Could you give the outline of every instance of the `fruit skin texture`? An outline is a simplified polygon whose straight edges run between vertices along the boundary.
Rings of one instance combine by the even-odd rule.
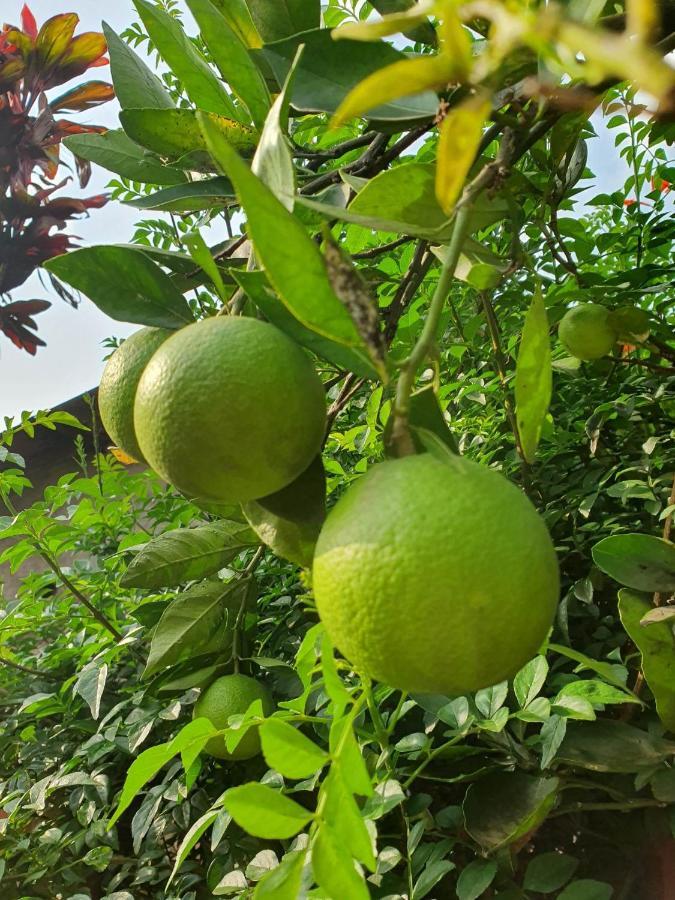
[[[146,327],[132,334],[108,359],[101,380],[98,396],[99,409],[102,423],[107,432],[117,446],[127,454],[140,462],[145,461],[136,437],[133,418],[134,403],[137,387],[143,371],[156,351],[174,332],[166,329]]]
[[[226,728],[230,717],[239,714],[243,714],[255,700],[261,699],[265,717],[274,711],[274,704],[271,696],[266,687],[252,678],[241,674],[234,674],[217,678],[201,695],[194,706],[193,718],[206,717],[216,728]],[[258,727],[251,727],[231,754],[227,751],[224,737],[214,737],[205,745],[205,752],[217,758],[231,760],[245,760],[260,754],[261,748]]]
[[[275,327],[255,319],[229,316],[207,319],[183,328],[161,347],[143,373],[136,395],[134,420],[140,446],[151,467],[188,497],[214,502],[241,503],[278,491],[304,471],[319,451],[322,443],[326,418],[325,392],[320,380],[304,351]]]
[[[609,310],[599,304],[587,303],[569,309],[559,324],[559,338],[573,356],[582,360],[591,360],[598,359],[608,354],[612,349],[617,340],[617,332],[612,324]]]
[[[313,584],[318,610],[332,641],[359,672],[408,692],[462,695],[510,678],[536,654],[551,625],[559,595],[559,576],[556,556],[548,530],[527,497],[498,473],[457,456],[442,462],[428,453],[378,464],[348,490],[330,514],[318,540],[314,563]]]

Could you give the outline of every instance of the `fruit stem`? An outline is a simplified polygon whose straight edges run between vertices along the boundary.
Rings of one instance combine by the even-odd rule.
[[[392,443],[398,448],[400,455],[409,455],[415,452],[409,430],[408,420],[411,394],[417,372],[436,342],[439,323],[459,259],[467,229],[472,203],[466,203],[460,207],[455,220],[455,224],[438,283],[429,307],[427,318],[420,336],[409,357],[402,365],[396,393],[392,434]]]

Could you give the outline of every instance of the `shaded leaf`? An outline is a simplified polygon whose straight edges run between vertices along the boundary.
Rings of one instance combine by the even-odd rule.
[[[576,767],[601,772],[633,773],[659,765],[675,753],[675,743],[669,742],[620,721],[600,719],[591,723],[570,723],[566,736],[557,754],[557,760]]]
[[[461,872],[458,879],[456,889],[458,900],[478,900],[492,883],[497,872],[497,863],[493,860],[476,859],[465,867]]]
[[[659,591],[666,592],[675,590],[675,545],[658,537],[641,534],[612,535],[602,540],[592,548],[593,560],[597,566],[617,581],[635,590],[653,592]]]
[[[84,134],[69,136],[64,141],[65,146],[78,157],[94,163],[109,171],[138,182],[160,185],[175,185],[184,183],[187,179],[182,171],[165,165],[157,158],[150,154],[120,130],[114,130],[101,134]]]
[[[254,534],[246,525],[226,520],[222,520],[192,528],[183,528],[165,532],[144,545],[128,567],[121,580],[123,586],[154,590],[164,587],[173,587],[187,581],[196,580],[212,575],[223,568],[243,550],[258,543]]]
[[[253,21],[259,34],[265,43],[276,41],[295,34],[316,28],[320,25],[321,7],[320,0],[247,0]]]
[[[579,860],[564,853],[548,852],[537,856],[528,863],[523,885],[526,890],[542,893],[551,893],[561,888],[573,875],[579,865]]]
[[[176,329],[193,321],[193,315],[184,297],[173,285],[169,278],[142,250],[103,245],[79,249],[48,261],[45,266],[51,273],[86,295],[105,313],[115,320],[171,329]],[[124,272],[124,290],[120,290],[119,277]]]
[[[124,204],[138,209],[180,213],[201,211],[227,206],[234,198],[234,189],[227,179],[223,177],[215,177],[167,188],[145,196],[137,197],[124,201]]]
[[[583,879],[570,883],[559,895],[557,900],[609,900],[613,895],[614,891],[613,887],[609,884],[590,879]]]
[[[493,852],[516,841],[540,825],[554,806],[557,798],[559,780],[554,777],[537,777],[520,772],[492,774],[469,787],[463,806],[465,826],[472,838],[483,848]]]

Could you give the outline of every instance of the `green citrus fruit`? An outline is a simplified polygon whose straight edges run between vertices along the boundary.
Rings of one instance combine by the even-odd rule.
[[[325,393],[321,382],[304,351],[274,326],[252,318],[228,317],[209,318],[176,332],[157,352],[144,372],[137,389],[134,420],[139,443],[147,461],[160,475],[188,497],[220,503],[241,503],[278,491],[302,473],[321,449],[326,419]]]
[[[650,335],[650,316],[647,311],[633,306],[624,306],[618,308],[610,313],[610,321],[617,333],[619,340],[625,341],[629,343],[642,342]]]
[[[271,714],[275,706],[270,694],[266,687],[252,678],[241,674],[233,674],[218,678],[202,693],[194,707],[193,718],[205,717],[216,727],[220,729],[226,728],[230,717],[236,715],[245,713],[253,702],[259,699],[262,703],[264,716]],[[214,757],[241,761],[259,755],[261,746],[257,727],[251,727],[246,733],[238,745],[231,753],[227,751],[224,736],[214,737],[206,744],[205,751]]]
[[[569,309],[559,324],[559,337],[570,353],[575,357],[582,360],[592,360],[600,358],[606,355],[610,352],[617,340],[617,333],[610,319],[610,312],[603,306],[593,303],[586,303]]]
[[[332,641],[358,671],[407,692],[462,695],[510,678],[536,653],[550,628],[559,595],[559,576],[555,551],[544,523],[526,496],[497,472],[459,457],[443,461],[427,454],[379,463],[349,489],[327,518],[316,547],[313,582],[318,611]]]
[[[99,388],[98,399],[101,421],[108,434],[119,448],[138,461],[145,461],[135,435],[133,418],[134,400],[139,380],[146,366],[158,348],[173,332],[165,329],[146,327],[134,333],[111,355],[106,364]]]

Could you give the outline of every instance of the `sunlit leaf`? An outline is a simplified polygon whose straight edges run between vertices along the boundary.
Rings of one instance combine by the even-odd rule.
[[[480,93],[469,98],[450,110],[443,121],[440,131],[437,159],[436,194],[439,204],[447,215],[452,212],[464,186],[469,171],[475,160],[485,123],[491,107],[491,101]]]
[[[552,381],[551,352],[548,319],[541,289],[537,288],[525,320],[518,356],[515,379],[516,414],[521,446],[526,460],[531,463],[534,461],[544,421],[549,409],[552,393]]]

